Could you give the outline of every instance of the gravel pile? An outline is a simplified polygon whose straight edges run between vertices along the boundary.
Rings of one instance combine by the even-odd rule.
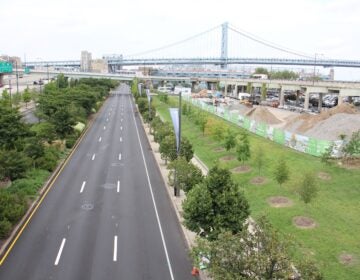
[[[247,116],[252,119],[256,121],[256,122],[260,122],[270,124],[278,124],[282,122],[281,120],[280,120],[266,108],[264,107],[256,107],[247,112],[246,115]]]
[[[353,132],[360,129],[360,114],[352,114],[338,113],[340,114],[333,115],[327,119],[321,122],[316,124],[310,129],[305,132],[304,135],[315,138],[319,139],[328,140],[339,140],[339,135],[343,134],[350,138]]]
[[[350,138],[352,133],[360,129],[360,113],[351,105],[347,104],[343,104],[325,111],[318,115],[302,115],[288,120],[284,127],[288,131],[323,140],[339,140],[339,135],[343,134]]]

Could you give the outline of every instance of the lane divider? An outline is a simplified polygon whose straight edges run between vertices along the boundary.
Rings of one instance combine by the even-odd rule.
[[[66,240],[64,237],[63,239],[58,252],[54,265],[57,266],[59,263],[62,252],[65,244]]]
[[[116,262],[117,260],[117,242],[118,238],[115,234],[114,239],[114,244],[113,257],[113,261]]]
[[[83,181],[80,191],[80,193],[82,193],[86,184],[86,181]]]

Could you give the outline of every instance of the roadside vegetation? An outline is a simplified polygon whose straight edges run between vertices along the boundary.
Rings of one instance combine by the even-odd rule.
[[[360,248],[358,244],[358,232],[360,232],[360,221],[358,213],[360,197],[360,171],[355,168],[345,168],[326,155],[322,159],[294,151],[245,131],[241,128],[184,102],[182,110],[182,135],[189,140],[195,153],[210,169],[208,176],[186,190],[187,198],[183,205],[185,225],[200,236],[196,246],[193,250],[194,266],[206,267],[210,274],[216,279],[287,279],[291,275],[297,275],[303,279],[356,279],[360,277]],[[160,96],[152,101],[158,114],[164,121],[171,123],[168,107],[178,107],[177,98],[172,97],[164,98]],[[228,223],[229,219],[236,217],[243,223],[250,213],[255,222],[255,234],[251,235],[246,229],[247,224],[237,228],[235,222]],[[343,150],[350,151],[351,157],[358,157],[359,133],[355,133]],[[223,188],[242,193],[243,203],[223,203],[223,199],[240,195],[221,194]],[[225,220],[215,213],[227,213]],[[218,199],[208,188],[217,190]],[[217,179],[213,179],[214,184],[208,183],[214,175]],[[237,205],[236,214],[231,205]],[[296,266],[297,272],[293,270],[292,265]],[[162,127],[165,131],[166,122]]]
[[[116,86],[118,82],[102,79],[84,79],[68,81],[63,75],[59,75],[56,82],[52,82],[46,85],[42,94],[35,94],[26,90],[22,97],[25,104],[33,100],[37,104],[35,112],[39,119],[39,123],[33,124],[25,124],[16,104],[6,93],[0,101],[0,240],[8,237],[13,227],[21,218],[39,194],[39,190],[43,185],[51,173],[74,145],[91,114],[97,111],[107,96],[110,89]]]

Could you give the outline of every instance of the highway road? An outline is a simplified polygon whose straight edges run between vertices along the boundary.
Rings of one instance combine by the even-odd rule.
[[[58,177],[45,198],[5,259],[0,267],[0,280],[40,280],[44,279],[71,280],[152,279],[156,280],[169,279],[191,279],[191,264],[188,254],[188,249],[161,177],[138,116],[134,112],[134,106],[129,88],[123,84],[105,103],[90,129]]]

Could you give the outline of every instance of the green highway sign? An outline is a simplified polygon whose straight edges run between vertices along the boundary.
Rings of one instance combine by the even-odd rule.
[[[2,61],[0,61],[0,73],[11,73],[12,71],[12,64],[8,62]]]

